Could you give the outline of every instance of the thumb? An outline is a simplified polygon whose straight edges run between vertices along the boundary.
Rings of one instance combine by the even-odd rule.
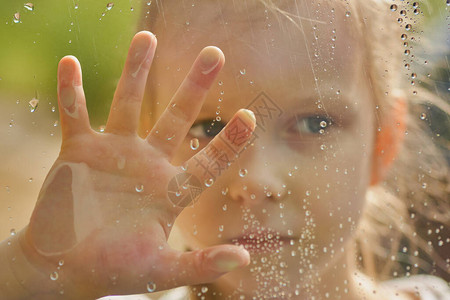
[[[161,282],[161,289],[168,289],[180,286],[193,285],[211,282],[223,275],[238,268],[246,266],[250,263],[250,255],[242,246],[226,245],[221,245],[189,252],[181,252],[173,250],[166,252],[167,266],[171,266],[166,271],[167,278]]]

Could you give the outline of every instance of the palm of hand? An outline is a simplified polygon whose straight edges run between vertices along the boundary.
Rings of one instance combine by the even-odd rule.
[[[148,281],[154,283],[158,290],[184,285],[210,281],[232,269],[226,262],[234,262],[233,267],[247,265],[249,260],[247,251],[234,246],[220,246],[188,253],[177,252],[166,245],[171,226],[182,209],[167,198],[168,181],[183,170],[179,167],[171,165],[170,161],[196,117],[208,90],[224,62],[223,54],[217,48],[209,47],[202,51],[168,107],[148,136],[144,139],[137,135],[139,112],[147,76],[156,49],[156,38],[148,32],[142,32],[135,35],[113,102],[105,133],[97,133],[90,128],[81,81],[81,70],[76,58],[66,57],[61,60],[58,73],[58,91],[63,139],[60,155],[46,178],[26,234],[27,239],[39,258],[49,266],[61,260],[65,261],[62,271],[79,294],[100,296],[112,293],[135,293],[145,291]],[[240,111],[233,117],[241,120],[249,138],[255,126],[254,121],[245,111]],[[224,152],[230,152],[229,148],[220,143],[226,136],[226,128],[209,144]],[[196,170],[190,159],[186,164],[191,172],[196,174]],[[243,147],[229,143],[237,150]],[[197,173],[201,181],[206,179]]]

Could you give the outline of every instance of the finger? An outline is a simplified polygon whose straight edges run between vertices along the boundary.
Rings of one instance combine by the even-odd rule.
[[[173,98],[152,130],[147,138],[148,142],[155,146],[170,158],[172,158],[176,150],[184,139],[186,135],[196,118],[206,97],[207,93],[224,63],[225,59],[223,53],[219,48],[210,46],[203,49],[195,61],[187,76],[175,94]]]
[[[75,56],[65,56],[60,61],[58,67],[58,100],[61,126],[62,130],[62,136],[63,140],[75,135],[85,133],[91,130],[89,121],[84,92],[82,85],[82,76],[80,63]]]
[[[242,152],[250,140],[257,137],[251,133],[255,130],[256,122],[254,113],[246,109],[240,109],[221,131],[207,146],[194,156],[187,161],[184,167],[186,171],[175,176],[168,184],[168,197],[173,204],[180,207],[185,207],[197,198],[204,188],[211,186],[220,175],[235,161],[237,156]]]
[[[142,100],[149,70],[155,53],[157,41],[155,36],[151,33],[147,31],[141,31],[135,35],[131,43],[125,65],[114,96],[108,120],[105,131],[120,134],[131,134],[137,131]]]
[[[211,282],[225,274],[236,269],[247,266],[250,262],[250,255],[242,246],[228,245],[220,245],[204,249],[185,253],[171,250],[162,258],[161,263],[167,266],[166,271],[154,281],[156,290],[163,290],[181,286],[188,286]]]

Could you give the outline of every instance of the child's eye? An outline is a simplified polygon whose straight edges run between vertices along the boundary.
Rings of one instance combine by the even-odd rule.
[[[324,133],[328,127],[332,125],[332,121],[330,117],[318,115],[312,116],[297,116],[294,130],[301,134],[317,134]]]
[[[226,124],[220,121],[204,120],[194,123],[189,132],[189,134],[193,137],[200,139],[208,138],[212,138],[218,134],[225,126]]]

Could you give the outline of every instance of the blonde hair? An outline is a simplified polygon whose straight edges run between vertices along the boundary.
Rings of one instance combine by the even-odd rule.
[[[368,275],[379,280],[421,272],[431,273],[435,265],[445,272],[449,272],[449,264],[436,254],[433,243],[424,241],[427,233],[419,232],[414,225],[425,220],[449,226],[450,204],[446,201],[450,188],[446,159],[436,146],[427,124],[419,117],[424,104],[436,106],[448,115],[449,105],[432,93],[419,86],[417,78],[408,78],[404,70],[409,74],[414,73],[410,60],[419,60],[419,45],[413,43],[420,31],[420,15],[414,15],[412,2],[380,0],[336,1],[324,4],[336,3],[344,8],[353,19],[358,37],[362,42],[364,52],[366,72],[370,82],[375,101],[377,120],[384,120],[394,109],[395,97],[403,97],[407,104],[406,129],[403,145],[385,180],[376,186],[371,187],[367,195],[367,204],[356,233],[356,261],[359,268]],[[276,16],[286,18],[293,23],[301,30],[302,18],[282,9],[283,5],[290,2],[283,0],[257,0]],[[143,19],[141,26],[147,28],[155,18],[155,14],[162,11],[162,1],[156,1],[159,7],[147,12],[149,19]],[[400,13],[404,9],[409,15],[400,22]],[[405,30],[408,23],[413,28]],[[404,64],[411,64],[408,68],[404,69]]]

